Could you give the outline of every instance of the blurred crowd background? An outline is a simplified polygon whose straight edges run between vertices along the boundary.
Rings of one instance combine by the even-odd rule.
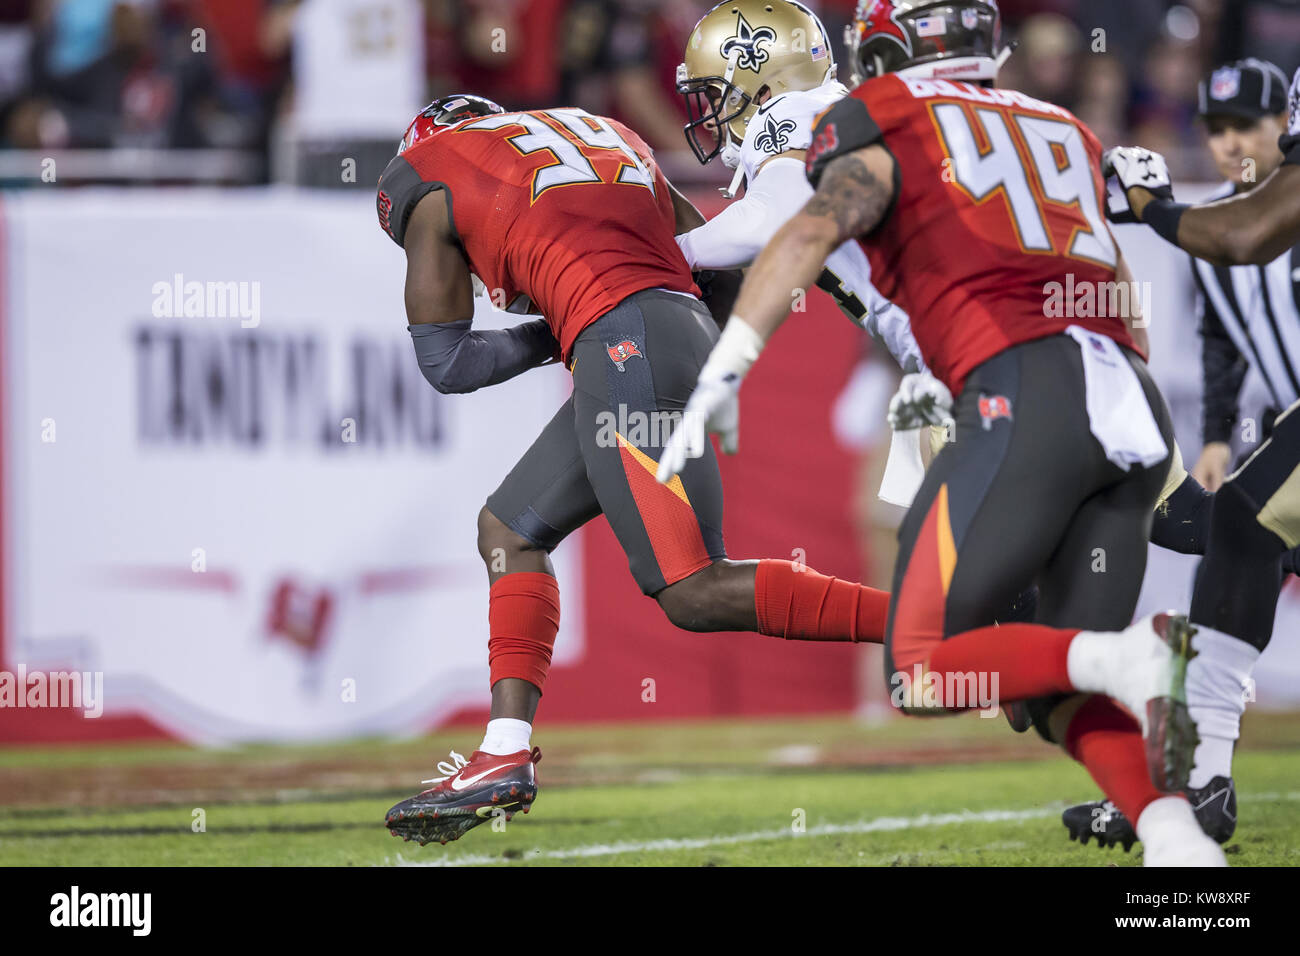
[[[672,85],[689,29],[709,5],[701,0],[0,0],[0,159],[14,151],[117,150],[115,162],[89,155],[76,168],[80,177],[148,181],[188,178],[255,182],[279,179],[312,182],[309,164],[283,158],[324,142],[335,157],[340,143],[373,141],[376,157],[390,152],[402,131],[401,112],[443,93],[473,90],[513,108],[574,105],[627,121],[655,147],[669,172],[687,180],[712,181],[684,149],[682,104]],[[1289,73],[1300,65],[1300,0],[1002,0],[1007,37],[1020,42],[999,83],[1069,107],[1108,144],[1133,141],[1165,152],[1179,178],[1215,179],[1195,116],[1197,80],[1217,64],[1250,55],[1272,60]],[[856,0],[812,1],[829,29],[844,78],[848,77],[838,43]],[[162,150],[221,151],[242,161],[206,166],[200,153],[187,154],[191,163],[156,164]],[[22,182],[23,168],[13,155],[0,164],[0,181]]]

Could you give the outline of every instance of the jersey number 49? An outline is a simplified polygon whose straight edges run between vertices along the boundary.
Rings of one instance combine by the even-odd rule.
[[[992,108],[981,108],[974,111],[981,130],[977,132],[967,111],[960,105],[944,102],[933,107],[954,182],[979,206],[1001,191],[1021,247],[1026,252],[1061,254],[1111,267],[1116,265],[1116,251],[1101,208],[1105,198],[1098,193],[1081,131],[1072,123]],[[1017,131],[1023,147],[1012,138],[1012,124]],[[1058,238],[1054,239],[1049,220],[1056,222]],[[1068,235],[1060,236],[1063,220],[1069,227]]]

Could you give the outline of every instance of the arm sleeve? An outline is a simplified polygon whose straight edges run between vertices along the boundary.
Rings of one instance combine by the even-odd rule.
[[[815,119],[812,131],[812,141],[805,155],[806,178],[815,189],[827,165],[836,158],[882,141],[882,132],[861,98],[856,93],[837,102]]]
[[[743,198],[734,202],[707,223],[676,237],[680,248],[692,270],[709,269],[729,269],[748,265],[786,221],[795,215],[812,194],[802,172],[802,165],[797,159],[785,157],[771,160],[761,169]]]
[[[557,344],[545,320],[534,320],[508,329],[472,331],[470,319],[446,323],[413,325],[408,326],[422,374],[439,393],[469,393],[485,386],[497,384],[544,363],[555,355]]]
[[[1224,327],[1222,320],[1207,294],[1194,262],[1193,269],[1198,287],[1198,301],[1200,312],[1200,330],[1202,337],[1203,409],[1202,442],[1228,442],[1238,416],[1238,400],[1248,366]]]

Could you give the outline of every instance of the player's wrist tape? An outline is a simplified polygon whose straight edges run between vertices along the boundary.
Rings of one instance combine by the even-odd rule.
[[[1179,203],[1165,199],[1155,199],[1148,203],[1143,210],[1141,220],[1168,242],[1177,246],[1177,236],[1179,223],[1184,212],[1190,208],[1189,204]]]
[[[755,330],[739,316],[733,313],[723,329],[700,373],[700,379],[713,378],[722,379],[731,374],[743,379],[763,349],[765,342]]]
[[[469,392],[505,381],[550,359],[555,350],[555,340],[544,320],[534,320],[503,330],[471,331],[471,319],[447,323],[408,325],[422,373],[434,388],[444,394]]]
[[[1279,140],[1279,149],[1284,153],[1283,165],[1300,165],[1300,133],[1283,135]]]

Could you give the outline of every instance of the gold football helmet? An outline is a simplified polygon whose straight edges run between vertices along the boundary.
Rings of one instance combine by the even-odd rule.
[[[758,98],[765,88],[773,97],[793,90],[811,90],[835,78],[835,62],[824,26],[812,10],[793,0],[730,0],[713,7],[697,24],[688,38],[684,60],[677,69],[677,90],[685,97],[690,120],[684,128],[688,144],[702,164],[721,154],[727,166],[735,167],[748,123],[758,106]]]

